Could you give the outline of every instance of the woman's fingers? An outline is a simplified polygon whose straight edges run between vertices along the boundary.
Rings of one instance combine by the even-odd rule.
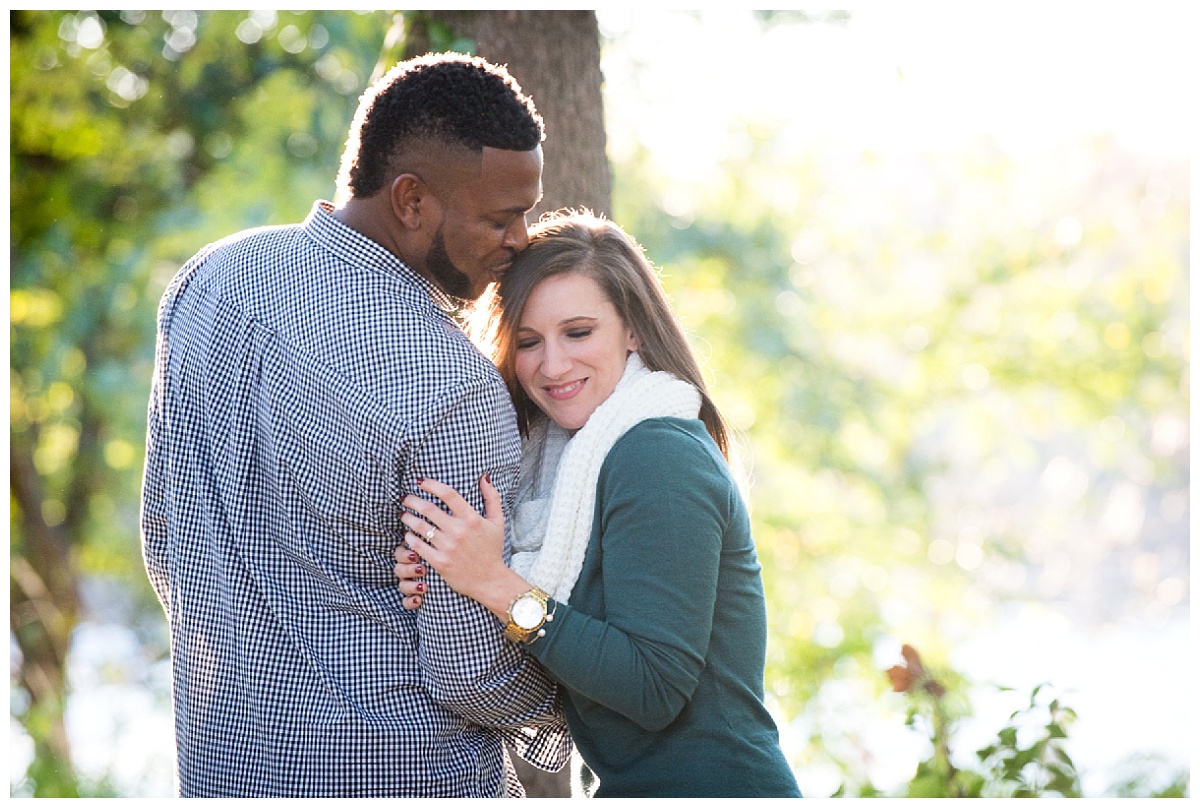
[[[397,547],[393,554],[396,562],[393,568],[393,574],[399,581],[399,589],[406,595],[424,594],[426,585],[422,579],[426,575],[427,569],[416,552],[406,547]]]
[[[406,610],[415,610],[421,606],[426,589],[426,585],[423,580],[427,570],[426,566],[420,562],[420,556],[408,547],[402,546],[394,550],[393,555],[396,560],[393,570],[394,576],[399,579],[398,588],[402,595],[402,607]]]
[[[488,521],[497,522],[503,523],[503,513],[500,495],[498,491],[491,482],[489,474],[484,474],[480,481],[480,489],[485,507],[485,514]]]
[[[436,535],[436,530],[448,530],[457,525],[456,520],[467,520],[478,515],[474,509],[460,496],[454,488],[429,478],[419,478],[418,484],[421,489],[439,498],[450,510],[449,515],[434,503],[417,496],[411,495],[404,497],[401,503],[406,510],[401,517],[402,522],[410,529],[428,541],[432,540],[431,531]]]
[[[437,532],[473,532],[484,518],[452,487],[430,478],[419,478],[418,483],[420,488],[441,500],[449,509],[449,514],[434,503],[413,495],[406,496],[401,503],[407,510],[400,516],[404,525],[428,543],[436,544]],[[503,525],[503,513],[499,493],[491,483],[489,476],[485,474],[480,480],[481,492],[484,497],[486,520]]]
[[[423,559],[436,567],[437,562],[439,561],[437,549],[432,545],[426,541],[424,537],[415,533],[409,533],[405,536],[405,540],[409,547]]]
[[[420,563],[420,559],[418,555],[407,546],[402,545],[395,548],[393,552],[393,557],[398,565],[407,564],[416,565]]]
[[[422,580],[426,573],[426,565],[419,563],[397,563],[393,569],[394,576],[400,581],[400,588],[406,594],[415,594],[424,592],[424,584]]]
[[[401,521],[413,534],[424,538],[428,541],[433,539],[438,529],[437,525],[431,521],[406,512],[401,515]],[[433,535],[429,535],[432,531]]]
[[[466,518],[478,514],[455,489],[436,480],[428,478],[420,478],[418,482],[419,487],[442,500],[455,518]]]
[[[401,505],[408,510],[402,514],[401,518],[404,523],[415,531],[423,534],[431,528],[438,528],[440,520],[447,516],[444,511],[435,504],[420,497],[410,495],[402,498]],[[420,530],[423,520],[426,526]],[[407,512],[414,511],[419,517]]]

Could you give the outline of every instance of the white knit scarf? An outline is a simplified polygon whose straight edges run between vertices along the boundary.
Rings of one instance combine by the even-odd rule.
[[[514,552],[509,566],[560,602],[567,602],[580,572],[591,533],[599,472],[609,450],[624,433],[645,419],[661,417],[697,418],[702,398],[696,388],[669,373],[648,371],[636,352],[629,355],[624,372],[613,393],[595,411],[583,427],[565,443],[554,479],[551,497],[538,499],[539,480],[554,466],[543,467],[543,462],[566,437],[566,432],[550,421],[532,425],[524,448],[514,525]]]

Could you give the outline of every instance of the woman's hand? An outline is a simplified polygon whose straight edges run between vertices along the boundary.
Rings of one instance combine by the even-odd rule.
[[[503,620],[511,599],[531,587],[503,563],[504,521],[499,494],[486,474],[479,483],[485,506],[485,515],[481,517],[453,488],[431,479],[418,480],[418,487],[442,500],[450,510],[449,514],[431,502],[415,496],[405,497],[401,504],[408,509],[400,518],[410,532],[404,538],[409,547],[441,575],[454,590],[481,603]],[[401,590],[406,596],[406,609],[411,598],[424,597],[424,583],[410,580],[401,584]],[[403,549],[397,551],[396,577],[408,578],[415,570]]]

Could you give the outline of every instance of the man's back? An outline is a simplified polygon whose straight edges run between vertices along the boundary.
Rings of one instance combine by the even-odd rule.
[[[255,231],[215,244],[188,263],[168,289],[160,310],[159,356],[151,402],[143,517],[147,567],[171,623],[181,793],[188,795],[393,795],[494,796],[504,787],[500,734],[482,728],[547,722],[554,690],[542,672],[501,639],[492,617],[431,574],[425,608],[405,613],[391,575],[392,552],[402,536],[399,502],[418,476],[435,476],[470,492],[485,471],[507,491],[514,481],[520,449],[508,396],[496,372],[434,303],[437,291],[388,252],[337,222],[319,206],[302,226]]]

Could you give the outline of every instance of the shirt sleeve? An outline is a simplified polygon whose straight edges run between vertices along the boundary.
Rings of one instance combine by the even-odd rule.
[[[158,599],[169,617],[170,613],[170,595],[168,579],[168,564],[167,523],[164,467],[165,463],[164,451],[160,440],[158,395],[161,388],[157,371],[154,377],[148,410],[145,464],[143,480],[140,519],[143,559],[148,576]]]
[[[540,664],[502,636],[502,626],[484,606],[453,591],[432,568],[425,578],[428,591],[417,614],[420,665],[426,689],[436,702],[478,725],[513,730],[518,749],[532,748],[543,752],[535,762],[552,769],[561,768],[569,756],[570,744],[556,686]],[[478,481],[484,473],[489,473],[505,504],[506,524],[519,462],[519,446],[513,425],[510,432],[497,424],[516,424],[506,390],[498,379],[468,385],[439,408],[439,418],[422,440],[411,467],[413,478],[402,482],[405,490],[433,499],[416,487],[415,477],[431,477],[452,486],[480,513],[484,509]],[[528,727],[542,728],[543,734],[529,733]]]
[[[142,554],[148,578],[169,620],[171,612],[169,574],[167,450],[161,422],[166,385],[168,341],[165,330],[169,322],[172,304],[181,284],[180,278],[169,286],[160,303],[154,365],[147,415],[147,427],[140,516]]]
[[[692,437],[664,426],[628,433],[612,449],[600,474],[598,498],[602,505],[599,539],[603,556],[602,584],[605,620],[593,617],[560,603],[544,638],[529,647],[563,685],[655,732],[670,724],[691,699],[705,664],[717,595],[720,553],[731,493],[712,456]]]

